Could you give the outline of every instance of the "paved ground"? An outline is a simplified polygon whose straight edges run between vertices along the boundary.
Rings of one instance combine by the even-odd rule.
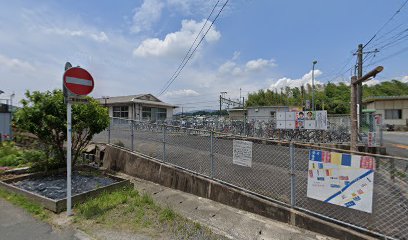
[[[386,150],[388,155],[403,157],[408,158],[408,132],[385,132],[384,130],[383,135],[383,140],[385,147],[386,145]]]
[[[0,240],[83,240],[88,238],[81,235],[82,234],[73,230],[66,230],[57,229],[53,228],[50,224],[42,222],[32,217],[31,215],[20,208],[15,206],[1,198],[0,199]]]
[[[135,188],[140,192],[146,192],[152,195],[156,202],[162,205],[170,207],[183,216],[211,229],[214,233],[225,236],[231,239],[251,239],[302,240],[325,240],[334,239],[328,237],[273,220],[244,211],[240,210],[203,198],[176,190],[164,187],[154,183],[135,178],[131,178],[135,185]]]

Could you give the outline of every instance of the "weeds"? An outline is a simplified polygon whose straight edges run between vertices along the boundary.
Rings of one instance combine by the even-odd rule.
[[[93,229],[97,223],[102,229],[107,227],[116,229],[136,232],[141,231],[156,236],[162,234],[171,234],[176,238],[188,239],[193,236],[200,235],[210,236],[213,234],[208,230],[203,228],[200,224],[192,222],[182,217],[169,207],[161,207],[155,203],[152,197],[145,193],[141,195],[135,190],[129,187],[124,188],[110,193],[105,193],[82,204],[78,204],[76,207],[78,213],[75,218],[75,222],[83,226],[88,226]],[[207,238],[212,240],[212,237]]]
[[[46,210],[41,206],[30,201],[26,198],[20,195],[8,192],[8,191],[1,189],[0,190],[0,196],[13,204],[18,206],[24,209],[33,215],[41,220],[45,220],[49,218],[49,212]]]

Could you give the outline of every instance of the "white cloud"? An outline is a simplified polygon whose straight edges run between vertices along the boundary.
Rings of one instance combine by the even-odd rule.
[[[184,15],[197,15],[202,16],[206,15],[210,12],[214,5],[214,1],[202,0],[167,0],[168,6],[172,9],[177,11]],[[217,5],[221,7],[221,4]]]
[[[373,86],[378,84],[381,83],[380,81],[375,79],[371,79],[371,80],[364,82],[363,85],[369,86]]]
[[[10,58],[4,55],[0,54],[0,68],[7,68],[8,70],[19,71],[24,71],[28,70],[29,71],[33,71],[35,70],[34,66],[27,62],[16,58]]]
[[[285,77],[279,79],[275,82],[270,85],[269,89],[272,90],[283,88],[287,87],[287,86],[292,88],[297,87],[303,86],[307,84],[312,84],[312,71],[311,71],[307,73],[301,78],[297,79],[293,79]],[[317,80],[315,79],[318,77],[323,73],[321,71],[316,69],[315,71],[314,69],[315,84],[323,84]]]
[[[45,26],[41,27],[45,33],[49,34],[53,34],[65,36],[74,37],[85,37],[89,38],[98,42],[104,42],[109,41],[109,39],[105,32],[95,32],[88,30],[87,31],[83,30],[74,30],[66,28],[48,27],[43,27]]]
[[[242,73],[242,69],[236,65],[238,64],[232,61],[227,61],[218,68],[218,71],[222,74],[227,74],[238,75]]]
[[[186,97],[191,96],[199,96],[200,94],[194,90],[190,89],[182,89],[180,90],[170,91],[165,93],[163,96],[164,97],[169,97],[182,96]]]
[[[179,31],[167,34],[163,40],[156,38],[150,38],[145,40],[133,51],[134,55],[139,57],[156,56],[175,56],[183,55],[188,50],[191,45],[205,22],[203,19],[200,23],[193,20],[183,20],[181,29]],[[217,41],[221,37],[221,33],[217,31],[214,25],[209,31],[204,39],[208,43]],[[211,22],[207,22],[206,26],[210,26]],[[197,44],[200,38],[199,38],[196,43]]]
[[[163,7],[164,7],[164,3],[160,0],[144,0],[143,4],[141,6],[135,10],[135,13],[133,17],[133,24],[130,30],[134,33],[138,33],[143,31],[150,30],[154,23],[155,23],[160,19]]]
[[[234,54],[232,60],[229,60],[224,63],[218,68],[218,72],[222,74],[231,74],[235,76],[241,75],[245,73],[252,72],[258,72],[267,68],[276,66],[276,65],[273,60],[268,60],[260,58],[255,60],[250,60],[243,65],[240,65],[233,60],[236,60],[239,56],[239,52],[234,52]]]
[[[400,81],[404,83],[408,83],[408,76],[403,76],[405,77],[402,77]]]
[[[271,67],[277,66],[276,65],[274,62],[274,60],[269,60],[258,58],[260,59],[252,60],[248,61],[246,64],[246,70],[249,71],[258,71],[270,66]]]
[[[106,34],[104,33],[106,32],[101,32],[98,34],[91,34],[92,39],[95,39],[93,40],[101,42],[108,41],[108,38]]]

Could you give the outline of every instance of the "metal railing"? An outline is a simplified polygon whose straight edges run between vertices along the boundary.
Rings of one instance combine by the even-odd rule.
[[[408,239],[408,165],[408,159],[382,155],[359,153],[374,157],[376,162],[376,168],[374,178],[373,209],[371,214],[315,200],[307,197],[308,166],[310,149],[321,149],[334,152],[347,153],[358,153],[343,150],[307,144],[253,137],[247,137],[200,129],[187,128],[162,124],[148,123],[122,119],[112,119],[110,126],[106,131],[99,134],[94,138],[94,142],[105,142],[121,146],[141,153],[200,175],[228,184],[270,200],[333,221],[375,234],[386,239]],[[244,139],[252,142],[252,164],[250,168],[233,164],[233,139]]]

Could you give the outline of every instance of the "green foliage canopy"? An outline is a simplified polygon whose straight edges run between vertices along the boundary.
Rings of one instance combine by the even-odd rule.
[[[65,165],[66,160],[64,147],[64,143],[67,137],[67,110],[62,91],[60,90],[55,90],[51,91],[41,92],[37,91],[31,92],[27,91],[25,95],[27,97],[21,101],[23,107],[18,110],[15,114],[14,121],[16,127],[29,132],[37,136],[40,142],[46,147],[55,159],[56,158],[61,166]],[[73,105],[72,110],[72,144],[73,164],[74,166],[81,153],[91,140],[93,136],[107,128],[109,124],[109,116],[107,110],[96,101],[88,96],[89,104],[83,104]]]
[[[257,106],[280,105],[298,106],[301,107],[305,105],[305,100],[312,100],[312,88],[308,83],[302,94],[302,90],[296,87],[292,88],[287,87],[286,89],[281,91],[261,90],[257,92],[249,94],[246,106]],[[327,110],[329,114],[348,114],[350,111],[350,86],[343,83],[335,84],[330,82],[324,85],[315,85],[315,105],[317,110],[323,109]],[[408,95],[408,83],[405,83],[395,80],[387,81],[371,86],[363,85],[363,98],[371,96],[397,96]]]

